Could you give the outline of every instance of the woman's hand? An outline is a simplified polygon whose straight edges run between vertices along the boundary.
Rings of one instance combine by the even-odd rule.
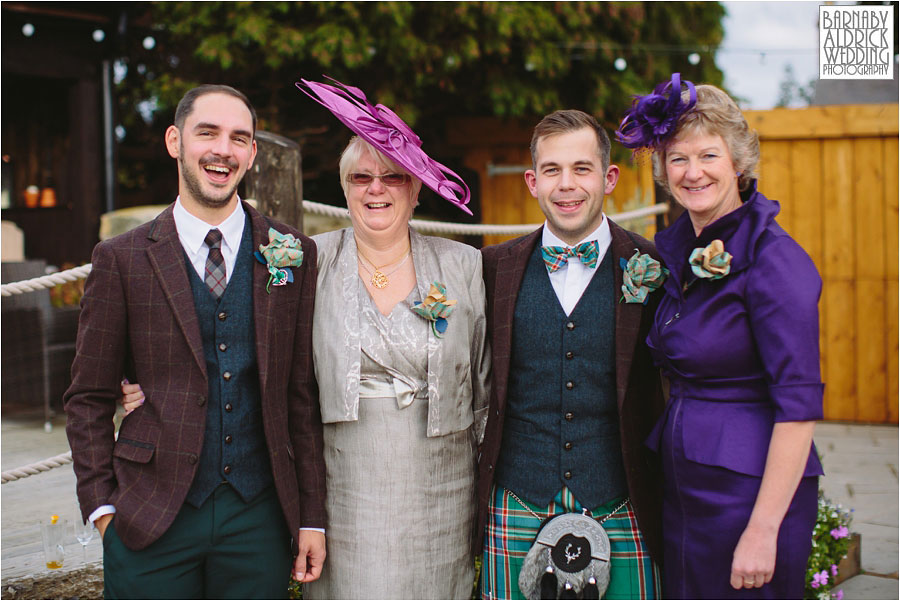
[[[800,481],[810,452],[814,429],[814,421],[801,422],[779,422],[774,425],[768,452],[766,465],[757,497],[747,525],[739,540],[734,552],[730,581],[732,588],[759,588],[772,580],[775,567],[778,531]]]
[[[145,402],[145,397],[139,384],[130,384],[127,379],[122,379],[122,392],[123,396],[117,399],[118,403],[124,407],[126,416],[139,407]]]
[[[734,552],[730,582],[731,586],[736,589],[745,588],[759,588],[771,581],[774,573],[777,545],[777,528],[772,531],[749,524],[742,534]]]

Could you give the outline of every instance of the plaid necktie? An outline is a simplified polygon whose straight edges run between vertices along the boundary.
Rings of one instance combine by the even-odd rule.
[[[542,257],[549,273],[555,272],[568,262],[569,257],[579,257],[582,262],[589,268],[594,268],[597,264],[599,252],[599,244],[597,240],[582,243],[574,247],[550,246],[542,246],[541,251]]]
[[[210,291],[217,300],[221,297],[225,290],[226,284],[226,271],[224,258],[221,251],[222,233],[217,229],[211,229],[205,238],[204,242],[209,248],[209,252],[206,263],[205,270],[205,282]]]

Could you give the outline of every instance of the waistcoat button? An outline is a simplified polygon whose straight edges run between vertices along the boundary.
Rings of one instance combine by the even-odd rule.
[[[567,451],[572,449],[572,443],[567,441],[564,445],[564,449],[567,450]]]
[[[227,475],[230,474],[232,470],[231,466],[227,465],[223,468],[224,475],[225,474]]]
[[[226,403],[224,407],[225,411],[227,412],[231,412],[233,408],[231,403]]]
[[[575,354],[571,351],[567,351],[565,355],[565,358],[570,360],[573,359],[574,355]]]
[[[232,441],[232,436],[230,435],[226,435],[224,440],[226,444],[230,444]]]
[[[571,331],[575,329],[575,325],[574,322],[570,322],[572,321],[568,322],[567,321],[566,328],[570,331]]]
[[[231,372],[227,371],[225,371],[222,376],[225,381],[231,381],[229,380],[233,377],[232,376]]]
[[[222,311],[224,312],[219,312],[217,316],[220,321],[225,321],[227,316],[226,312]]]
[[[567,412],[564,416],[567,421],[571,421],[574,417],[574,414],[571,412]]]
[[[225,351],[226,351],[228,347],[227,346],[225,343],[220,343],[218,347],[220,351],[224,352]]]
[[[564,478],[568,480],[572,478],[572,472],[570,471],[566,471],[564,474]]]
[[[567,390],[572,390],[574,387],[574,382],[570,381],[566,382],[565,386]]]

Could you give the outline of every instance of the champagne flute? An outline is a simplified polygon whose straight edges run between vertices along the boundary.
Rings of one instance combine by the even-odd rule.
[[[74,524],[75,536],[78,541],[81,545],[83,550],[83,560],[86,564],[86,548],[89,543],[94,537],[94,529],[93,525],[90,521],[82,522],[81,519],[77,519]]]

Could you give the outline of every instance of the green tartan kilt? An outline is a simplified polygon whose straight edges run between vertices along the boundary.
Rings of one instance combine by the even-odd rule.
[[[523,500],[524,504],[542,518],[537,519],[501,487],[494,487],[488,511],[485,533],[483,563],[481,579],[481,594],[483,599],[525,599],[518,588],[518,578],[522,563],[536,536],[540,526],[546,518],[568,512],[582,512],[582,507],[567,488],[563,488],[548,507],[539,507]],[[631,501],[602,524],[609,538],[611,550],[610,571],[610,583],[603,599],[658,599],[661,591],[659,570],[651,558],[638,527]],[[595,509],[590,515],[598,519],[604,517],[621,503],[621,497]]]

